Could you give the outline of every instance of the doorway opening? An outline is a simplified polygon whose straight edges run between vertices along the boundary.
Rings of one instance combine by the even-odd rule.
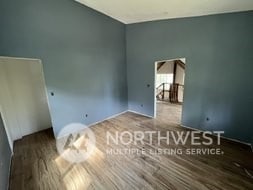
[[[181,124],[182,110],[184,92],[185,74],[185,70],[186,58],[180,58],[178,59],[167,60],[159,61],[155,62],[155,87],[154,91],[155,101],[155,116],[161,120],[167,123]]]
[[[11,140],[11,148],[14,141],[20,139],[24,136],[52,127],[51,121],[51,117],[49,111],[48,100],[45,83],[43,68],[41,60],[35,59],[18,58],[8,57],[0,57],[0,84],[1,88],[0,95],[0,101],[1,113],[4,119],[7,134]]]

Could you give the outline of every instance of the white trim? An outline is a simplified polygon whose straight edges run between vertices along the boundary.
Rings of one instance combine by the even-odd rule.
[[[220,137],[223,139],[224,139],[238,143],[246,145],[251,147],[252,150],[252,146],[251,143],[247,143],[242,141],[230,138],[222,136]],[[203,130],[190,127],[186,126],[181,124],[182,127],[187,128],[192,130],[204,132]],[[212,134],[215,136],[217,135]]]
[[[110,119],[114,118],[123,114],[129,112],[140,115],[150,118],[154,119],[154,117],[149,115],[143,114],[139,112],[131,110],[125,110],[125,111],[115,114],[104,119],[93,123],[86,126],[88,127],[92,127],[92,126],[103,122]],[[229,138],[227,137],[221,136],[222,139],[226,139],[232,141],[246,145],[251,147],[252,152],[253,150],[253,148],[251,144],[249,143],[244,142],[234,139]],[[180,126],[184,127],[185,128],[192,129],[190,130],[205,132],[202,130],[190,127],[180,124]],[[56,139],[62,138],[60,137],[56,137]]]
[[[103,120],[93,123],[87,126],[90,127],[94,125],[98,124],[106,120],[111,119],[127,112],[129,112],[144,116],[150,118],[154,118],[154,117],[149,115],[143,114],[139,112],[131,110],[128,110],[121,112],[117,114],[111,116]],[[252,151],[253,151],[251,143],[248,143],[244,142],[234,139],[222,136],[220,137],[224,139],[225,139],[239,143],[246,145],[251,147]],[[186,126],[181,124],[182,127],[190,129],[197,131],[205,132],[202,130]]]
[[[157,104],[156,91],[156,84],[157,76],[156,78],[157,74],[157,63],[159,62],[155,62],[154,66],[155,64],[154,69],[154,90],[153,88],[154,92],[154,118],[156,118],[157,114],[157,107],[156,102]]]
[[[51,126],[52,128],[52,122],[53,124],[52,119],[51,112],[51,108],[50,106],[48,93],[49,93],[47,89],[46,81],[45,76],[43,65],[42,60],[39,59],[39,63],[41,67],[42,80],[43,86],[45,93],[47,104],[49,114]]]
[[[180,57],[182,58],[177,58],[169,59],[154,61],[157,62],[161,62],[172,61],[177,60],[186,59],[186,57]]]
[[[11,154],[9,166],[8,179],[7,189],[9,189],[10,182],[11,172],[12,161],[13,155],[13,151]]]
[[[177,58],[162,60],[155,61],[154,66],[154,116],[152,117],[156,118],[157,112],[157,107],[156,102],[157,104],[156,93],[156,82],[157,78],[156,80],[157,72],[157,63],[160,62],[164,62],[178,60],[185,59],[185,65],[187,61],[186,62],[186,57],[180,57],[182,58]],[[185,93],[185,90],[183,90],[183,93]],[[183,100],[182,107],[184,103],[184,102]],[[185,75],[186,73],[186,68],[185,70]],[[184,85],[185,83],[185,78],[184,80]],[[182,118],[182,113],[181,115],[181,120]],[[183,97],[184,99],[184,96]]]
[[[86,126],[90,127],[94,125],[98,124],[107,120],[114,118],[123,114],[127,112],[128,112],[128,110],[124,110],[126,111],[123,111],[119,113],[115,114],[104,119],[93,123]]]
[[[228,138],[230,137],[221,136],[221,138],[232,141],[246,145],[251,147],[251,143],[247,143],[236,139]]]
[[[110,119],[114,118],[127,112],[128,112],[128,110],[124,110],[126,111],[123,111],[119,113],[115,114],[104,119],[90,124],[88,125],[86,125],[84,124],[85,127],[83,129],[79,129],[75,131],[71,131],[71,133],[76,133],[86,128],[92,127],[92,126],[103,122]],[[60,139],[61,138],[69,135],[70,134],[65,134],[62,136],[55,136],[56,139]]]
[[[146,117],[153,118],[155,117],[153,116],[148,115],[135,111],[131,110],[127,110],[127,112],[129,112],[141,115]]]
[[[127,110],[123,111],[119,113],[115,114],[104,119],[90,124],[88,125],[84,125],[86,129],[87,126],[88,128],[100,123],[101,123],[107,120],[114,118],[123,114],[129,112],[144,116],[150,118],[155,118],[152,116],[143,114],[135,111],[130,110]],[[63,135],[65,136],[57,136],[54,138],[59,139],[63,137],[69,135],[67,134]],[[78,131],[82,130],[81,128],[80,130],[74,131],[74,132],[78,132]],[[73,133],[73,130],[72,132]]]
[[[12,141],[8,130],[6,126],[7,126],[6,123],[5,119],[4,118],[2,108],[0,104],[0,113],[3,123],[7,137],[11,152],[10,162],[9,163],[8,178],[7,189],[9,189],[9,187],[10,183],[9,183],[11,171],[12,159],[14,153],[13,150],[13,141]]]
[[[51,114],[49,106],[49,101],[46,84],[45,79],[45,77],[43,67],[42,60],[37,58],[32,58],[14,57],[4,56],[0,56],[0,60],[4,61],[3,62],[11,60],[21,61],[22,62],[18,64],[21,64],[28,63],[32,65],[36,65],[37,68],[38,66],[39,71],[40,76],[41,74],[42,86],[40,89],[44,91],[45,95],[45,99],[49,117],[48,124],[52,126],[52,121]],[[24,136],[28,135],[30,134],[23,134],[22,127],[20,127],[20,122],[18,122],[19,118],[17,117],[15,118],[16,122],[17,120],[16,125],[20,132],[19,131],[19,135],[16,135],[17,131],[17,129],[14,136],[14,130],[11,129],[10,126],[6,125],[6,121],[5,123],[5,127],[9,129],[11,133],[9,134],[12,134],[12,143],[11,149],[13,150],[13,142],[16,140],[20,139]],[[10,90],[10,99],[13,100],[13,92],[12,94]],[[8,117],[6,117],[7,119],[8,122]],[[17,115],[16,113],[13,115]],[[43,130],[45,129],[41,129],[39,130]],[[30,133],[33,134],[34,132]],[[8,114],[5,115],[8,116]],[[8,88],[8,83],[7,86]],[[34,131],[37,132],[39,131]],[[24,62],[25,60],[26,62]],[[6,108],[7,110],[7,107]],[[19,137],[16,137],[17,136]]]
[[[22,60],[27,60],[36,61],[40,61],[41,63],[41,59],[35,58],[30,58],[18,57],[4,56],[0,56],[1,59],[9,59]]]
[[[8,140],[9,144],[12,154],[13,154],[13,141],[9,132],[6,122],[4,114],[2,110],[1,104],[0,106],[0,114],[2,118],[3,123],[5,130]]]

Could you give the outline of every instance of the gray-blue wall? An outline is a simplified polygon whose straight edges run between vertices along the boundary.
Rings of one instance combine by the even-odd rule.
[[[114,114],[127,110],[127,92],[125,42],[125,25],[78,3],[72,0],[0,0],[0,56],[11,56],[41,59],[43,64],[50,105],[50,110],[53,122],[53,128],[56,135],[63,126],[72,122],[80,122],[88,124],[102,120]],[[54,96],[49,95],[54,91]]]
[[[1,112],[0,114],[0,190],[7,190],[7,189],[9,182],[9,171],[11,160],[11,150],[9,144],[4,126],[1,115]]]
[[[225,136],[253,143],[253,127],[252,122],[253,110],[253,81],[252,77],[253,73],[253,12],[247,12],[190,18],[175,19],[134,24],[127,25],[127,61],[128,83],[128,93],[129,109],[153,116],[154,112],[154,62],[158,60],[163,60],[186,57],[186,73],[185,88],[182,123],[187,126],[205,130],[225,130]],[[151,84],[151,88],[147,88],[147,84]],[[206,121],[207,116],[210,120]]]
[[[251,121],[253,102],[253,82],[252,77],[253,63],[253,12],[247,12],[198,17],[167,20],[125,25],[93,10],[71,0],[0,0],[0,55],[9,56],[38,58],[42,59],[45,75],[54,130],[56,135],[64,125],[73,122],[80,122],[88,124],[98,121],[127,109],[127,101],[129,110],[137,111],[152,116],[154,112],[154,62],[158,60],[172,59],[182,57],[187,59],[184,104],[183,109],[183,124],[197,129],[225,130],[225,136],[248,142],[253,142],[253,130]],[[55,96],[50,96],[50,92],[54,92]],[[152,84],[149,89],[146,84]],[[206,120],[207,116],[210,120]]]

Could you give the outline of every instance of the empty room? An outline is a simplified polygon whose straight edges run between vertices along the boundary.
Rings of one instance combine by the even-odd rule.
[[[247,0],[137,0],[105,0],[0,0],[0,186],[0,190],[134,190],[253,190],[253,126],[252,122],[253,110],[253,0]]]

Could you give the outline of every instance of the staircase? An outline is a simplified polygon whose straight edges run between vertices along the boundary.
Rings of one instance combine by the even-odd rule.
[[[165,92],[169,93],[170,91],[168,87],[170,84],[168,83],[161,83],[156,89],[156,98],[159,100],[165,100],[166,98],[165,94],[167,93]]]
[[[178,97],[179,91],[180,89],[181,91],[184,87],[184,85],[177,83],[175,83],[176,80],[177,68],[180,67],[184,70],[185,70],[185,63],[180,60],[175,60],[174,63],[173,78],[173,82],[172,84],[168,83],[161,83],[156,89],[156,96],[157,100],[164,101],[168,101],[172,103],[179,103]],[[164,60],[163,62],[159,62],[157,65],[157,71],[166,63]],[[168,93],[168,97],[166,97],[166,93]]]

